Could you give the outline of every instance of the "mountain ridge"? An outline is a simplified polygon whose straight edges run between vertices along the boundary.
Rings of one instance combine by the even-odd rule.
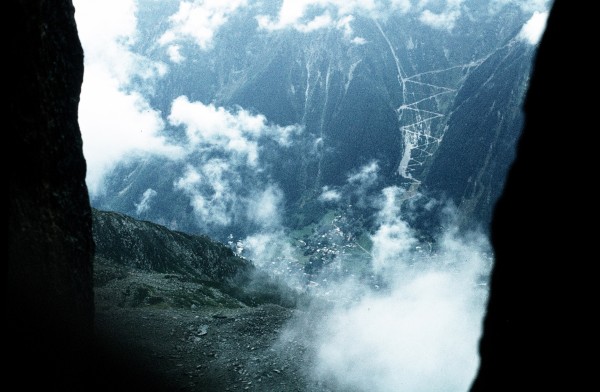
[[[262,270],[257,269],[251,261],[235,255],[231,248],[208,237],[170,230],[164,226],[148,221],[142,221],[118,212],[103,211],[93,208],[93,237],[96,245],[95,262],[95,277],[97,289],[104,292],[106,298],[112,297],[112,293],[126,291],[129,297],[131,289],[143,297],[136,300],[140,304],[159,300],[152,292],[169,291],[169,280],[175,279],[183,283],[187,282],[194,287],[188,290],[192,295],[179,301],[179,305],[169,302],[174,306],[198,304],[208,301],[212,303],[216,296],[229,306],[254,306],[264,303],[273,303],[292,308],[298,299],[298,294],[281,281]],[[132,289],[119,287],[105,288],[106,282],[129,278]],[[162,294],[162,300],[173,295],[173,293]],[[151,276],[162,277],[157,280]]]

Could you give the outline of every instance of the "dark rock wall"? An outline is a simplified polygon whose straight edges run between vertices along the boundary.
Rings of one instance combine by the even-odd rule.
[[[42,1],[10,0],[4,17],[9,20],[8,53],[4,58],[8,66],[5,76],[9,86],[4,96],[8,99],[7,127],[5,133],[9,140],[5,152],[9,180],[8,227],[8,258],[5,265],[5,321],[9,334],[3,338],[8,340],[8,374],[17,377],[22,375],[24,385],[42,380],[48,386],[69,388],[78,384],[87,370],[90,340],[93,330],[92,256],[94,248],[91,229],[92,217],[85,180],[86,166],[82,151],[82,142],[78,122],[78,105],[83,73],[83,54],[74,19],[74,9],[71,0]]]
[[[491,281],[491,289],[480,347],[481,365],[471,392],[502,391],[582,390],[577,386],[590,380],[584,353],[590,349],[585,320],[594,306],[586,294],[594,232],[583,227],[584,222],[595,224],[592,214],[594,202],[588,198],[594,194],[589,185],[596,176],[592,165],[597,147],[586,138],[592,130],[583,91],[589,90],[590,83],[598,77],[585,71],[587,66],[596,64],[591,59],[592,48],[577,45],[588,37],[580,28],[586,24],[583,5],[577,2],[556,0],[551,11],[546,30],[538,49],[529,88],[524,105],[525,121],[515,160],[510,170],[502,195],[495,208],[492,226],[492,241],[495,254],[495,264]]]

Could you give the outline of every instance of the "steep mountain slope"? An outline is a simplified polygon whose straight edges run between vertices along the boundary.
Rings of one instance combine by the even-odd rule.
[[[162,226],[148,222],[140,221],[119,213],[102,211],[94,209],[93,218],[94,239],[96,246],[96,256],[111,260],[120,264],[142,270],[164,273],[178,273],[208,280],[221,281],[234,280],[236,276],[249,275],[253,267],[250,262],[234,255],[231,249],[204,236],[195,236],[180,232],[174,232]]]
[[[514,158],[515,147],[522,127],[523,117],[521,110],[521,102],[528,85],[531,49],[514,41],[510,41],[491,55],[467,78],[459,91],[447,121],[443,140],[426,172],[423,183],[425,188],[451,199],[461,207],[463,218],[483,223],[490,222],[492,208],[502,189],[509,166]]]
[[[360,9],[328,27],[305,30],[269,26],[278,18],[278,5],[251,2],[232,11],[209,42],[190,35],[177,40],[177,18],[185,17],[177,2],[142,1],[138,10],[139,37],[131,50],[166,70],[150,84],[147,79],[132,79],[128,88],[141,92],[164,120],[163,134],[171,144],[185,150],[183,158],[145,155],[126,159],[105,175],[103,190],[92,195],[93,204],[99,208],[119,211],[188,232],[207,233],[223,241],[231,234],[238,239],[280,224],[294,230],[320,220],[330,209],[350,204],[359,209],[369,206],[386,186],[399,186],[414,193],[451,198],[460,208],[466,225],[487,224],[511,159],[522,121],[520,107],[535,47],[521,37],[521,28],[531,15],[512,3],[493,9],[484,2],[468,1],[451,27],[425,25],[421,14],[392,9],[383,17]],[[256,213],[256,204],[275,203],[270,215]],[[359,187],[367,187],[361,203],[351,194]],[[355,175],[367,169],[372,168],[368,184]],[[318,6],[312,14],[307,10],[307,18],[318,17]],[[329,190],[337,197],[320,200]]]
[[[96,300],[99,305],[105,300],[123,305],[127,303],[188,307],[194,304],[217,304],[237,307],[269,302],[291,307],[296,302],[296,293],[263,271],[258,271],[250,261],[237,257],[229,247],[205,237],[172,231],[163,226],[149,222],[137,220],[119,213],[102,211],[93,209],[93,231],[96,247],[95,266]]]

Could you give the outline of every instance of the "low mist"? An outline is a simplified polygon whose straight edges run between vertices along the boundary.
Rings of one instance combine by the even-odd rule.
[[[402,217],[411,211],[402,211],[404,193],[400,187],[384,188],[376,203],[378,210],[376,227],[370,236],[373,248],[360,260],[340,255],[317,276],[308,277],[290,261],[293,253],[283,236],[254,237],[259,243],[249,244],[254,250],[253,256],[272,257],[270,262],[262,262],[261,268],[274,268],[274,273],[281,277],[288,277],[296,288],[304,284],[303,292],[306,299],[300,306],[298,314],[282,333],[278,347],[282,349],[291,341],[307,346],[306,373],[329,386],[350,391],[467,391],[478,369],[478,345],[488,293],[487,283],[492,261],[491,248],[485,235],[478,232],[466,232],[458,229],[454,210],[450,206],[443,211],[443,228],[433,242],[424,242],[417,239],[417,234]],[[349,265],[362,264],[360,272]]]

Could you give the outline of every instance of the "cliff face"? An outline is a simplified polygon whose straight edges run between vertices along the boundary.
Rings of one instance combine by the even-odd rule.
[[[78,103],[83,74],[83,54],[74,19],[74,10],[70,0],[54,1],[10,1],[7,15],[14,29],[8,42],[9,83],[8,126],[5,133],[9,137],[8,150],[9,154],[8,255],[6,266],[5,306],[10,345],[8,353],[10,368],[8,374],[30,373],[35,363],[35,372],[44,377],[49,385],[74,386],[85,370],[93,322],[92,262],[93,248],[91,211],[85,181],[86,165],[82,151],[82,142],[78,122]]]
[[[588,377],[585,370],[584,356],[580,352],[588,344],[584,319],[592,306],[587,298],[584,272],[593,233],[579,229],[589,209],[582,200],[592,174],[593,143],[574,148],[565,143],[565,136],[585,135],[589,129],[588,118],[577,113],[587,113],[584,102],[564,98],[582,96],[581,83],[577,80],[561,83],[561,75],[584,75],[593,79],[594,75],[584,72],[591,55],[571,44],[583,36],[580,5],[573,2],[555,0],[546,29],[538,50],[524,107],[525,122],[515,161],[510,170],[503,193],[495,208],[492,227],[492,241],[496,258],[491,283],[491,289],[480,347],[481,363],[479,373],[470,391],[578,390]],[[556,187],[561,178],[579,186],[577,192],[562,192]],[[576,163],[577,168],[570,166],[569,162]]]

